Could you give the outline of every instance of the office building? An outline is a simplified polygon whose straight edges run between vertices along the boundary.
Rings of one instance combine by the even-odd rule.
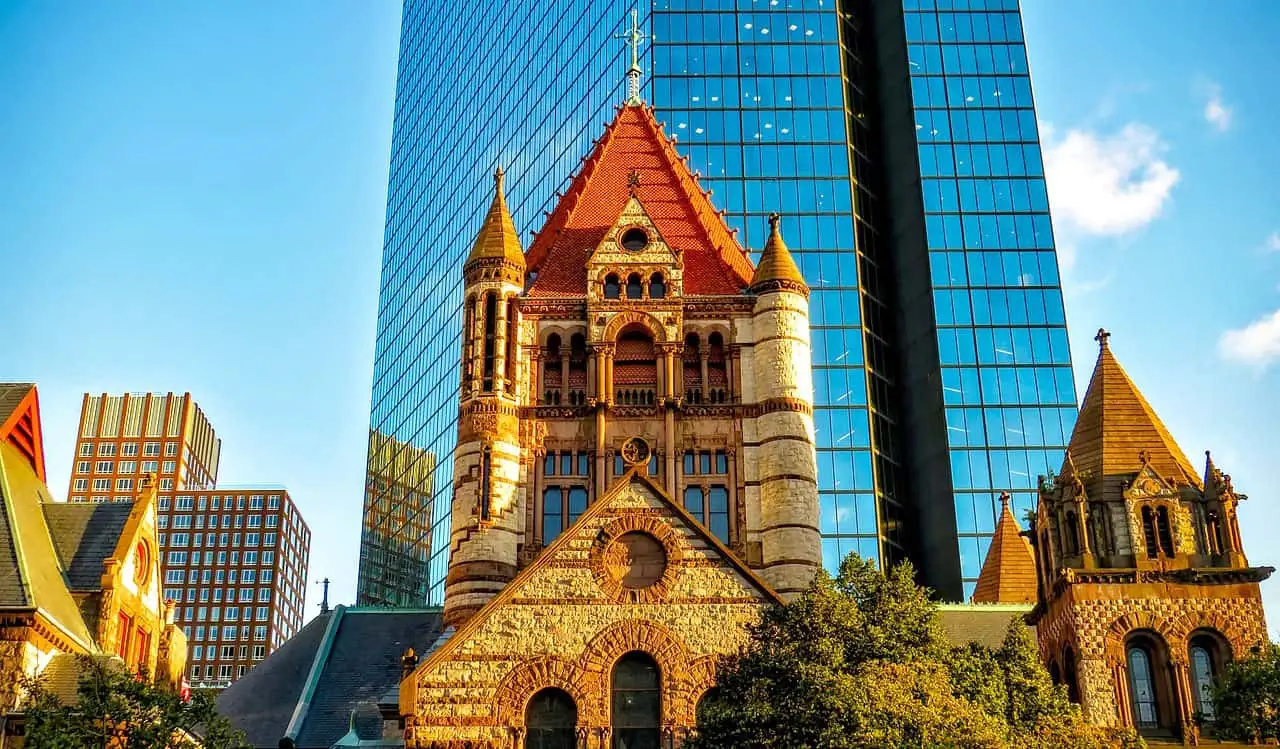
[[[139,479],[151,473],[157,477],[159,491],[212,487],[216,481],[221,444],[206,416],[188,393],[179,396],[173,393],[161,394],[90,395],[86,393],[83,398],[76,451],[67,497],[71,503],[85,502],[134,501]]]
[[[133,502],[143,481],[150,475],[158,487],[157,525],[164,598],[175,603],[175,622],[183,628],[188,644],[188,682],[195,688],[224,688],[291,636],[303,623],[311,531],[287,491],[279,486],[218,487],[216,483],[221,443],[205,414],[188,394],[84,395],[69,494],[70,504]]]
[[[662,0],[640,9],[645,97],[745,248],[762,248],[768,212],[786,214],[788,243],[810,287],[823,562],[831,566],[850,550],[889,561],[911,557],[928,583],[955,601],[971,596],[1000,508],[994,497],[1007,490],[1018,516],[1034,505],[1035,477],[1058,465],[1075,417],[1075,396],[1019,10],[1015,0],[970,0],[963,10],[938,10],[922,0],[706,0],[696,3]],[[619,2],[440,4],[407,0],[404,8],[371,407],[370,475],[388,465],[381,447],[390,439],[408,455],[432,455],[430,476],[418,472],[408,519],[364,530],[358,602],[391,605],[440,604],[447,570],[462,327],[462,266],[480,223],[474,208],[497,164],[508,172],[507,196],[514,224],[525,233],[541,225],[623,96],[626,46],[618,39],[632,6]]]

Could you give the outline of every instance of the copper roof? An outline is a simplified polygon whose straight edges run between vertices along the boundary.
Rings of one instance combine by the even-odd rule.
[[[1028,540],[1021,535],[1019,525],[1010,508],[1008,494],[1001,494],[1002,507],[986,558],[980,573],[972,600],[975,603],[1007,603],[1011,604],[1032,603],[1037,599],[1037,579],[1034,555]]]
[[[538,274],[528,293],[532,296],[583,296],[587,289],[586,262],[620,216],[633,191],[666,243],[681,256],[684,269],[684,291],[688,294],[737,294],[747,287],[754,270],[750,260],[698,182],[646,105],[630,105],[620,108],[534,240],[527,253],[528,269]]]
[[[480,259],[503,259],[522,268],[524,267],[524,255],[512,217],[506,204],[503,188],[503,171],[499,168],[495,173],[495,195],[476,238],[467,260],[467,264]]]
[[[1106,331],[1099,331],[1100,347],[1099,355],[1068,446],[1068,457],[1061,472],[1064,479],[1075,475],[1096,478],[1137,473],[1143,465],[1141,454],[1145,453],[1151,466],[1163,476],[1198,487],[1202,484],[1201,478],[1154,411],[1111,352]]]
[[[750,285],[753,290],[780,281],[807,286],[799,269],[781,236],[779,215],[775,213],[769,217],[770,233]]]

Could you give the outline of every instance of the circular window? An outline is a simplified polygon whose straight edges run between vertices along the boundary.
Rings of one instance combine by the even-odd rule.
[[[623,534],[611,542],[605,551],[604,566],[610,576],[625,589],[643,589],[652,586],[662,578],[667,566],[666,552],[662,544],[652,536],[644,532],[632,531]]]
[[[135,581],[140,585],[146,585],[149,579],[151,568],[151,560],[149,550],[146,543],[140,541],[136,546],[135,551],[134,566],[135,564],[134,575]]]
[[[629,466],[645,463],[649,461],[651,455],[651,451],[648,444],[644,439],[637,437],[631,437],[623,445],[621,449],[621,456],[624,462]]]
[[[649,239],[645,231],[639,228],[632,228],[625,231],[620,240],[622,247],[628,251],[635,252],[642,250],[647,246]]]

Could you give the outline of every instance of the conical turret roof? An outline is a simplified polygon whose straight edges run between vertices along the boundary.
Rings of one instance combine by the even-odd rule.
[[[781,235],[779,214],[775,213],[769,217],[770,233],[753,276],[750,289],[757,292],[775,287],[779,284],[796,285],[808,289],[801,273]]]
[[[495,195],[476,238],[467,260],[468,265],[480,259],[502,259],[523,269],[525,265],[524,255],[512,217],[506,203],[503,188],[503,171],[499,167],[495,172]]]
[[[1033,603],[1036,599],[1037,578],[1033,551],[1027,539],[1022,536],[1018,523],[1010,508],[1009,494],[1001,494],[1002,507],[986,558],[977,581],[973,598],[973,603]]]
[[[1097,339],[1100,345],[1099,355],[1069,443],[1068,456],[1062,470],[1062,477],[1101,478],[1132,474],[1142,469],[1144,452],[1146,460],[1161,476],[1197,487],[1201,487],[1201,478],[1153,409],[1114,356],[1109,346],[1109,333],[1100,329]]]

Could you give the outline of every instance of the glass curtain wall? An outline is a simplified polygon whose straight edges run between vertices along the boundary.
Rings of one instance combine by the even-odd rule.
[[[903,5],[927,239],[964,598],[971,597],[999,511],[998,494],[1010,491],[1018,519],[1034,506],[1037,477],[1059,469],[1077,411],[1059,276],[1018,0],[904,0]]]

